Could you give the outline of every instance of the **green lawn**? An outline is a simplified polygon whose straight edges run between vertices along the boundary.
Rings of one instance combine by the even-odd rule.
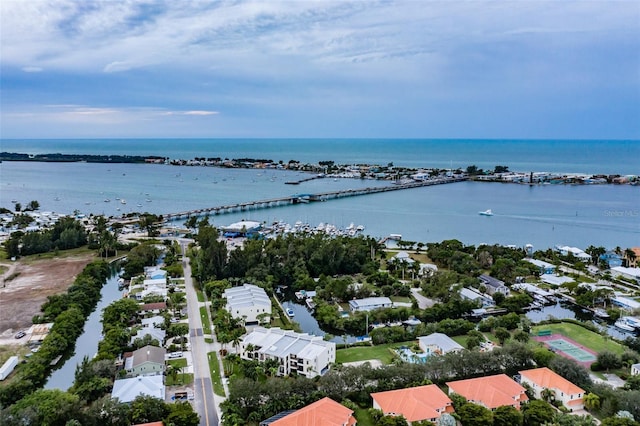
[[[225,393],[224,388],[222,384],[221,377],[219,369],[219,365],[217,356],[215,352],[208,352],[208,358],[213,388],[214,394],[225,397]]]
[[[554,334],[556,333],[561,334],[598,353],[605,350],[609,350],[620,355],[624,350],[624,346],[616,342],[597,333],[593,332],[575,324],[564,322],[562,323],[540,325],[532,328],[532,335],[536,337],[538,330],[550,330]]]
[[[165,379],[165,385],[167,386],[182,385],[193,383],[194,379],[194,375],[191,373],[178,373],[176,377],[176,380],[174,381],[172,376],[168,375]]]
[[[201,308],[200,306],[200,313],[202,322],[203,332],[205,334],[211,334],[210,324],[209,322],[209,318],[206,306],[202,306]]]
[[[201,289],[196,289],[197,298],[198,302],[204,302],[204,296]]]
[[[403,346],[412,346],[416,341],[411,341],[407,342],[403,342],[371,346],[359,346],[336,350],[336,363],[343,363],[378,359],[384,364],[391,364],[393,357],[392,348],[397,348]]]
[[[393,302],[408,303],[412,303],[413,301],[414,300],[410,297],[395,296],[391,296],[390,298],[392,301]]]
[[[367,408],[359,408],[355,410],[354,416],[356,417],[358,426],[373,426],[375,425],[373,420],[370,416]]]
[[[187,366],[187,362],[186,358],[178,358],[180,359],[170,360],[167,361],[169,365],[173,365],[175,367],[182,368]]]

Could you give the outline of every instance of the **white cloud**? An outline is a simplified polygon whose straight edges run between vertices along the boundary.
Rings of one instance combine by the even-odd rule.
[[[115,61],[108,64],[103,68],[103,72],[108,73],[126,71],[132,68],[132,64],[126,61]]]
[[[42,72],[43,70],[43,68],[34,66],[26,66],[22,68],[22,71],[29,73],[35,73]]]
[[[194,111],[186,111],[182,113],[185,115],[200,116],[204,116],[215,115],[219,114],[218,112],[214,111],[192,110]]]

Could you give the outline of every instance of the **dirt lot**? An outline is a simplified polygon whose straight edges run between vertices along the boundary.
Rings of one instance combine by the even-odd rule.
[[[13,338],[14,334],[31,326],[31,320],[34,315],[40,312],[40,307],[49,295],[64,292],[73,282],[75,278],[94,257],[90,253],[68,257],[24,262],[18,261],[10,263],[5,262],[1,265],[7,268],[0,278],[0,344],[15,344],[21,341]]]

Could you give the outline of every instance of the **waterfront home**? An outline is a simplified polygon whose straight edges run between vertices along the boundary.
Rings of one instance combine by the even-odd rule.
[[[555,248],[557,252],[564,256],[572,255],[579,260],[585,262],[591,262],[592,260],[591,256],[579,248],[568,246],[556,246]]]
[[[361,311],[369,311],[382,308],[388,308],[393,307],[393,302],[387,297],[372,297],[368,298],[349,300],[350,309],[354,312]]]
[[[160,316],[161,315],[157,315],[147,318],[143,318],[141,321],[142,327],[147,328],[147,327],[154,328],[158,328],[163,325],[165,321],[164,317]]]
[[[414,263],[415,262],[406,251],[400,251],[395,255],[389,259],[388,259],[387,263],[391,264],[395,261],[402,263],[405,263],[409,265]]]
[[[241,286],[230,288],[224,291],[222,296],[226,301],[226,308],[233,318],[244,320],[245,324],[257,324],[260,322],[269,322],[272,311],[271,301],[263,288],[250,284],[244,284]],[[260,321],[259,316],[266,316],[263,318]]]
[[[473,288],[462,288],[459,293],[462,300],[468,300],[472,301],[477,302],[479,306],[486,308],[495,306],[495,303],[492,297],[486,294],[482,293],[477,290]]]
[[[527,261],[527,262],[531,263],[539,268],[539,273],[540,275],[545,274],[555,274],[556,266],[548,262],[536,259],[528,258],[523,260]]]
[[[478,277],[481,283],[481,284],[485,286],[489,295],[492,295],[496,293],[501,293],[505,295],[505,296],[509,296],[509,289],[504,282],[500,280],[485,274],[483,274]]]
[[[141,348],[133,352],[131,356],[125,359],[124,367],[129,376],[152,375],[162,374],[165,369],[165,361],[166,349],[148,345]]]
[[[158,314],[167,309],[167,305],[166,302],[156,302],[158,303],[153,303],[141,304],[139,308],[139,310],[142,315],[149,314]]]
[[[283,330],[277,327],[271,328],[256,327],[253,331],[243,338],[240,345],[240,358],[250,360],[256,360],[263,362],[269,359],[276,359],[279,365],[277,375],[284,376],[294,373],[311,378],[325,374],[329,369],[330,364],[335,363],[336,355],[336,343],[324,341],[321,336],[314,336],[304,333],[298,333],[288,330]]]
[[[437,265],[429,263],[420,263],[420,268],[418,274],[420,276],[430,276],[434,274],[434,273],[438,271],[438,269]]]
[[[503,374],[489,376],[455,381],[446,383],[449,389],[449,396],[452,392],[464,397],[470,402],[483,406],[488,409],[493,410],[501,406],[511,406],[519,410],[522,402],[528,401],[525,388],[506,375]]]
[[[164,401],[165,397],[165,388],[162,375],[158,375],[154,376],[141,376],[130,378],[115,380],[111,396],[115,399],[117,398],[119,402],[128,403],[134,401],[136,397],[143,395],[149,396],[160,399]]]
[[[298,410],[292,410],[280,413],[265,420],[259,423],[260,426],[287,426],[310,425],[335,426],[354,426],[358,423],[353,415],[353,411],[343,405],[338,403],[327,397],[323,398]]]
[[[617,306],[621,308],[626,310],[631,311],[638,309],[640,309],[640,302],[634,299],[628,297],[620,296],[616,296],[611,299],[612,303]]]
[[[625,263],[627,267],[631,268],[635,268],[638,266],[638,262],[640,259],[640,247],[633,247],[629,249],[624,251],[624,256],[623,258]]]
[[[420,349],[428,355],[433,354],[441,355],[450,352],[464,350],[463,346],[462,346],[445,334],[441,333],[432,333],[431,335],[418,337],[418,342]]]
[[[404,416],[408,423],[423,421],[435,422],[443,413],[453,413],[454,410],[451,399],[435,384],[423,386],[373,393],[371,395],[373,402],[373,408],[380,410],[387,416]]]
[[[636,363],[631,366],[631,372],[630,370],[631,375],[640,375],[640,363]]]
[[[640,267],[633,268],[618,266],[619,267],[614,267],[610,269],[611,273],[614,277],[620,277],[632,280],[640,283]]]
[[[618,254],[614,251],[610,250],[599,256],[600,261],[605,263],[610,268],[622,266],[623,262],[623,258]]]
[[[133,345],[136,339],[144,339],[148,335],[153,339],[157,340],[159,344],[163,344],[164,340],[166,336],[166,331],[162,329],[154,327],[144,327],[139,329],[135,335],[131,337],[130,343]]]
[[[541,281],[550,285],[556,286],[560,286],[564,284],[574,282],[573,278],[563,276],[559,276],[552,274],[544,274],[539,277]]]
[[[584,408],[583,398],[585,394],[584,390],[546,367],[520,371],[520,383],[530,386],[534,393],[535,399],[542,399],[542,392],[547,389],[553,392],[555,400],[561,402],[564,407],[571,411],[578,411]]]

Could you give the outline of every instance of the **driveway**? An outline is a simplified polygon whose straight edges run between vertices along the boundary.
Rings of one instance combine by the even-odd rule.
[[[424,309],[432,307],[436,302],[433,300],[428,298],[421,295],[420,292],[421,289],[417,288],[411,288],[411,292],[413,296],[417,301],[420,309]]]

